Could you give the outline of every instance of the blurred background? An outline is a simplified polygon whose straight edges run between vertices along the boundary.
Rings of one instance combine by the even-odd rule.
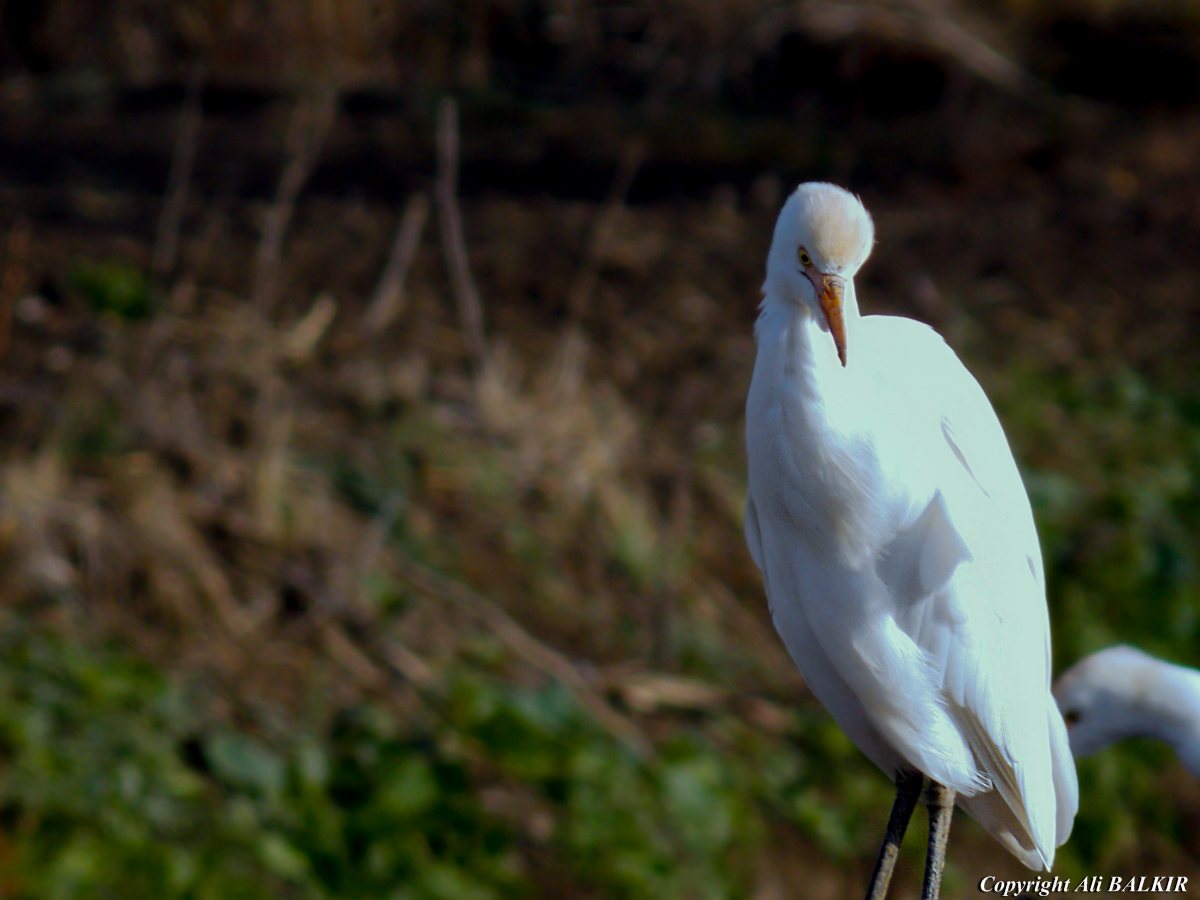
[[[878,3],[757,0],[2,0],[0,73],[0,898],[724,898],[859,897],[893,793],[806,691],[776,636],[740,529],[745,481],[742,423],[764,259],[781,199],[799,180],[831,179],[860,193],[877,221],[878,247],[859,279],[864,309],[915,316],[943,332],[992,396],[1025,472],[1046,556],[1057,669],[1116,641],[1189,665],[1200,664],[1200,395],[1196,359],[1200,232],[1200,7],[1183,0],[898,0]],[[1200,875],[1200,789],[1161,745],[1135,741],[1080,764],[1083,804],[1057,873]],[[1025,871],[962,815],[952,836],[947,895],[974,897],[979,878]],[[896,897],[917,896],[924,818],[909,837]]]

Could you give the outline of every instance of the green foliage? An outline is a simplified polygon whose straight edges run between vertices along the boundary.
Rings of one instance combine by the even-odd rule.
[[[652,764],[639,759],[628,747],[598,731],[561,687],[553,686],[532,692],[516,690],[466,676],[456,679],[451,702],[455,722],[517,782],[534,788],[556,824],[550,842],[583,881],[603,887],[614,896],[634,898],[735,897],[747,878],[742,856],[754,842],[757,814],[739,769],[710,743],[696,736],[680,737],[661,748],[661,758]]]
[[[520,689],[466,667],[453,671],[435,729],[402,728],[387,711],[370,705],[344,711],[319,732],[297,726],[285,742],[213,723],[200,711],[199,698],[149,668],[114,652],[93,650],[18,626],[0,636],[0,799],[10,845],[0,855],[0,879],[11,897],[50,898],[355,898],[400,897],[415,900],[495,900],[532,894],[532,882],[518,861],[517,848],[534,833],[572,880],[622,898],[717,898],[746,896],[753,881],[753,862],[769,817],[792,821],[840,857],[862,853],[866,821],[886,805],[889,790],[823,713],[806,712],[783,741],[729,717],[713,722],[713,737],[691,729],[661,743],[655,759],[644,759],[594,723],[560,685]],[[513,794],[515,814],[490,813],[482,799],[491,789]]]
[[[1080,784],[1081,806],[1071,840],[1064,850],[1064,873],[1081,875],[1111,861],[1134,858],[1154,835],[1176,845],[1185,827],[1178,810],[1173,809],[1173,795],[1167,787],[1168,779],[1179,775],[1163,777],[1171,768],[1171,752],[1164,744],[1142,740],[1132,740],[1078,762],[1077,768]]]
[[[1197,618],[1197,540],[1200,536],[1200,484],[1193,475],[1200,463],[1200,422],[1189,418],[1187,400],[1156,389],[1128,369],[1090,372],[1083,366],[1071,371],[1019,369],[1012,382],[1018,393],[1003,398],[1025,458],[1042,458],[1042,467],[1026,475],[1043,545],[1058,659],[1066,663],[1115,642],[1126,642],[1186,664],[1200,664],[1200,622]],[[1013,402],[1019,395],[1035,399]]]
[[[155,306],[154,296],[148,279],[141,270],[127,263],[112,260],[99,263],[78,263],[69,275],[72,286],[83,294],[92,310],[101,315],[110,315],[122,321],[146,319],[153,314]]]
[[[12,844],[0,858],[0,874],[9,896],[49,898],[407,897],[422,900],[463,897],[493,900],[527,893],[511,858],[511,836],[479,805],[466,764],[434,743],[402,735],[385,715],[367,710],[345,717],[320,736],[299,731],[287,746],[272,746],[244,731],[208,730],[186,695],[157,673],[111,653],[93,653],[45,635],[8,632],[0,652],[0,798]]]

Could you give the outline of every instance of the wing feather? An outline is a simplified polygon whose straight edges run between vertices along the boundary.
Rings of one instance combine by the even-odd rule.
[[[925,435],[939,431],[944,438],[942,458],[926,463],[936,467],[938,489],[923,511],[896,539],[897,555],[889,554],[878,571],[899,601],[911,604],[899,620],[908,635],[932,658],[948,708],[993,790],[964,800],[964,805],[1029,865],[1050,868],[1056,846],[1066,839],[1078,800],[1073,763],[1062,752],[1064,727],[1050,696],[1049,626],[1041,556],[1029,500],[1001,425],[982,389],[936,332],[906,320],[892,319],[886,344],[926,356],[931,363],[921,369],[931,381],[904,384],[909,403],[891,405],[912,417],[913,396],[927,398],[926,417],[914,424]]]

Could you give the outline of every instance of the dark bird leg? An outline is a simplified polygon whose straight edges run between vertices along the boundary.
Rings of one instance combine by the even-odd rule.
[[[901,843],[911,817],[919,799],[925,781],[924,776],[918,773],[900,774],[897,783],[896,797],[887,826],[884,839],[867,891],[866,900],[884,900],[898,856]]]
[[[955,792],[935,782],[931,782],[926,797],[929,814],[929,829],[927,858],[921,900],[938,900],[945,861],[949,830],[954,808]]]

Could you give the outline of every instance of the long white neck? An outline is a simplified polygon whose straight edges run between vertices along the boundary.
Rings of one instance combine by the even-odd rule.
[[[1172,746],[1182,762],[1188,770],[1200,778],[1200,672],[1175,665],[1161,664],[1157,677],[1157,688],[1130,705],[1127,713],[1130,723],[1140,727],[1138,733],[1164,740]]]
[[[855,366],[855,352],[861,319],[852,278],[847,282],[843,303],[847,350],[847,367],[842,367],[833,338],[825,324],[808,304],[791,299],[780,292],[775,282],[768,278],[765,294],[755,332],[759,348],[758,363],[773,366],[803,391],[816,398],[843,388],[861,365]]]
[[[880,475],[871,438],[872,408],[860,375],[867,369],[865,356],[856,361],[854,348],[860,322],[851,282],[847,284],[844,304],[849,365],[842,367],[833,339],[806,304],[770,293],[765,297],[756,327],[758,353],[747,405],[747,450],[752,462],[749,472],[793,472],[795,479],[784,484],[762,484],[755,491],[762,504],[771,498],[790,507],[786,514],[799,527],[810,528],[809,540],[854,565],[866,559],[877,545],[880,528]]]
[[[1190,669],[1147,658],[1139,671],[1130,671],[1122,675],[1120,684],[1112,686],[1104,697],[1096,701],[1093,715],[1100,728],[1088,741],[1087,753],[1093,752],[1127,737],[1140,736],[1161,740],[1170,744],[1188,770],[1200,778],[1200,672]]]

